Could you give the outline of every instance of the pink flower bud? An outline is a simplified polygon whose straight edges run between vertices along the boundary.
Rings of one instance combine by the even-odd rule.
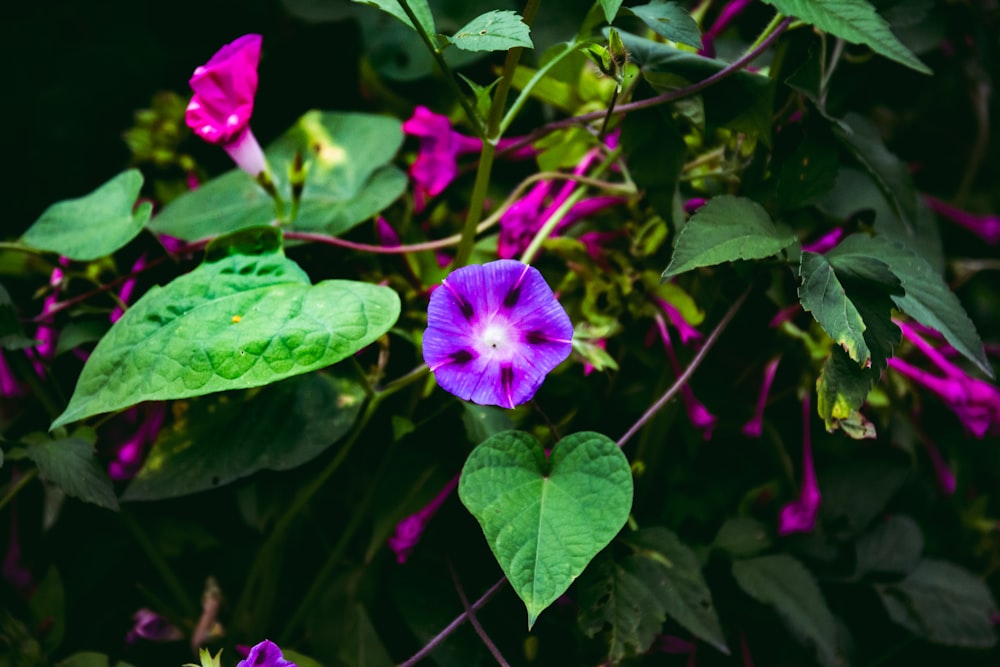
[[[803,475],[801,492],[797,499],[783,507],[780,514],[778,534],[783,535],[799,532],[810,532],[814,529],[820,503],[821,497],[816,478],[812,454],[810,422],[811,412],[810,408],[811,400],[807,393],[802,402],[803,426]]]

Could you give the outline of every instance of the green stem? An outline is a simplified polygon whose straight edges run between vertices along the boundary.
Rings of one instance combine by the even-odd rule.
[[[485,129],[481,118],[475,108],[470,103],[466,94],[464,94],[454,73],[444,58],[434,38],[428,34],[409,5],[408,0],[399,0],[399,4],[431,54],[452,90],[454,95],[459,102],[473,127],[477,136],[481,138],[485,136]]]
[[[183,586],[167,563],[137,523],[126,511],[121,511],[120,516],[122,521],[160,576],[176,602],[187,616],[197,616],[200,608],[188,598]]]
[[[32,468],[21,475],[17,481],[0,500],[0,511],[10,502],[14,499],[21,489],[25,486],[38,475],[38,468]]]
[[[746,51],[752,52],[761,47],[761,45],[768,41],[786,18],[784,15],[779,12],[772,19],[762,32]]]
[[[501,121],[499,131],[500,136],[504,135],[515,118],[529,98],[534,87],[545,78],[549,71],[557,65],[564,59],[575,52],[579,45],[578,41],[563,44],[565,50],[553,57],[538,69],[534,75],[524,86]]]

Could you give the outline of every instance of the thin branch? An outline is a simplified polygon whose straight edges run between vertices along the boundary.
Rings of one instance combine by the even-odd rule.
[[[479,622],[470,606],[452,562],[448,560],[448,568],[451,576],[457,593],[470,623],[473,627],[494,658],[501,667],[510,667],[508,662],[504,658],[494,643]]]
[[[730,322],[749,294],[749,287],[732,305],[709,335],[700,349],[683,372],[678,377],[668,390],[646,411],[620,439],[617,444],[622,447],[660,410],[671,400],[690,378],[713,346],[722,332]]]

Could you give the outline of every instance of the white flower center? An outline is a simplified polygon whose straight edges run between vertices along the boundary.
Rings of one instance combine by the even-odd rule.
[[[505,322],[492,321],[488,323],[481,329],[476,337],[476,351],[481,355],[499,361],[505,361],[510,359],[515,351],[516,338],[509,324]]]

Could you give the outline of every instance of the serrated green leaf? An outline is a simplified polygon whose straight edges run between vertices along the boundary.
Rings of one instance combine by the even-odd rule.
[[[928,262],[911,250],[898,243],[880,236],[872,237],[856,233],[843,240],[838,247],[845,252],[863,253],[884,262],[901,283],[904,293],[892,295],[892,299],[898,308],[924,325],[935,329],[943,335],[946,340],[989,377],[993,378],[993,372],[977,330],[956,296]]]
[[[867,0],[764,0],[780,12],[811,24],[823,31],[852,43],[865,45],[877,53],[919,72],[932,75],[931,70],[897,39],[890,29],[888,24]]]
[[[480,523],[490,547],[515,591],[527,606],[529,629],[540,613],[559,597],[580,574],[597,553],[607,545],[625,523],[632,505],[633,483],[628,462],[621,450],[606,436],[591,432],[575,433],[560,440],[547,459],[540,443],[528,433],[508,431],[494,436],[475,448],[465,463],[459,485],[459,494],[463,503]]]
[[[149,219],[152,211],[152,204],[148,202],[135,206],[144,179],[138,169],[130,169],[120,174],[87,195],[80,198],[59,202],[49,207],[25,233],[21,240],[28,246],[57,253],[78,261],[91,261],[108,255],[124,246],[138,235]]]
[[[612,23],[614,20],[624,0],[599,0],[602,9],[607,23]]]
[[[859,578],[871,573],[885,573],[906,574],[912,571],[920,560],[924,546],[923,536],[920,527],[911,517],[904,515],[891,515],[872,527],[859,538],[855,546],[855,577]]]
[[[11,350],[19,350],[34,346],[36,342],[25,335],[10,296],[6,289],[0,284],[0,348]]]
[[[678,236],[670,263],[663,273],[665,279],[695,268],[739,260],[762,259],[774,255],[795,242],[795,236],[789,232],[778,230],[763,207],[750,199],[728,195],[721,195],[712,198],[689,219]]]
[[[992,619],[998,610],[989,588],[982,580],[963,568],[948,562],[926,559],[921,561],[907,577],[899,583],[875,586],[891,619],[925,640],[939,644],[975,648],[989,648],[996,644],[997,638]]]
[[[155,286],[133,305],[100,342],[86,363],[66,411],[54,421],[52,428],[96,414],[121,409],[143,401],[185,398],[221,391],[261,386],[328,366],[349,356],[376,340],[394,324],[400,312],[399,298],[391,288],[353,281],[329,280],[311,286],[305,273],[282,253],[278,230],[258,227],[221,240],[209,248],[205,263],[161,288]]]
[[[841,540],[853,539],[864,531],[871,522],[885,510],[886,506],[903,485],[909,475],[911,464],[909,457],[899,450],[883,448],[869,448],[840,463],[818,469],[819,485],[824,498],[819,510],[823,524],[832,539]]]
[[[671,115],[659,106],[628,113],[622,122],[619,141],[632,176],[639,187],[644,190],[652,207],[663,220],[671,220],[674,192],[685,160],[686,148],[683,137]]]
[[[878,377],[878,371],[872,367],[864,368],[860,366],[840,347],[834,347],[826,361],[816,384],[817,390],[817,412],[824,420],[827,431],[832,432],[844,421],[850,419],[857,413]]]
[[[862,366],[867,366],[872,356],[864,337],[866,325],[860,313],[852,301],[848,298],[846,290],[837,276],[833,267],[825,256],[804,250],[801,255],[799,271],[800,284],[798,290],[798,296],[804,310],[811,313],[815,319],[838,345],[842,347],[853,361]]]
[[[38,467],[43,476],[68,495],[99,506],[117,511],[119,507],[110,479],[105,471],[98,465],[92,444],[79,436],[55,440],[42,436],[30,439],[26,454]]]
[[[827,131],[822,133],[809,133],[781,165],[776,184],[776,196],[779,207],[784,210],[794,209],[815,203],[835,186],[839,165],[836,145]]]
[[[352,0],[352,2],[371,6],[379,9],[396,18],[411,29],[417,30],[403,9],[398,0]],[[427,35],[434,37],[436,33],[433,15],[429,6],[427,0],[406,0],[409,6]]]
[[[770,547],[772,543],[770,532],[765,524],[750,517],[735,517],[726,520],[720,528],[712,544],[713,548],[721,549],[734,556],[741,557],[747,557],[756,555]]]
[[[681,43],[697,49],[702,49],[701,34],[696,21],[692,18],[685,8],[675,2],[664,0],[653,0],[647,4],[631,7],[630,11],[639,18],[654,32],[668,40]]]
[[[452,36],[446,38],[450,43],[463,50],[470,51],[505,51],[515,47],[534,48],[530,36],[530,28],[517,13],[511,10],[494,10],[478,16],[460,29]]]
[[[837,667],[843,663],[838,655],[835,621],[813,576],[798,560],[785,554],[776,554],[733,562],[732,572],[739,587],[756,600],[773,608],[789,630],[802,642],[815,648],[818,660],[824,667]]]
[[[308,462],[332,446],[351,429],[363,405],[365,391],[351,375],[312,373],[273,384],[246,396],[229,392],[190,400],[181,418],[161,432],[145,463],[121,498],[126,501],[144,501],[178,497],[224,486],[261,470],[288,470]]]
[[[659,576],[662,580],[666,595],[659,599],[666,614],[697,637],[724,653],[729,653],[709,589],[702,575],[700,563],[694,554],[674,533],[663,527],[651,527],[632,532],[625,536],[624,541],[637,551],[635,557],[651,559],[660,566]]]
[[[288,187],[287,168],[299,151],[307,162],[307,174],[298,215],[286,228],[339,235],[383,210],[404,192],[408,181],[404,173],[390,164],[403,141],[400,121],[389,117],[366,114],[311,111],[302,116],[293,127],[267,148],[266,153],[277,187],[287,203],[291,196]],[[174,200],[148,224],[151,230],[186,240],[195,240],[251,227],[271,224],[275,216],[274,201],[241,170],[235,169]]]

